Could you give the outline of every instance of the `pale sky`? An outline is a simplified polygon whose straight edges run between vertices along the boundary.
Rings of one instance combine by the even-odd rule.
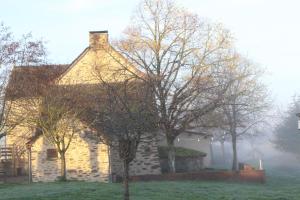
[[[236,45],[240,52],[261,66],[266,68],[269,72],[265,79],[272,93],[276,104],[281,105],[285,105],[295,93],[300,93],[300,18],[300,0],[178,0],[179,4],[196,13],[201,16],[206,18],[213,22],[220,22],[227,28],[231,30],[236,40]],[[111,38],[119,37],[128,23],[133,11],[140,0],[26,0],[0,0],[0,21],[11,27],[11,30],[17,35],[31,31],[34,37],[42,38],[48,42],[49,55],[52,62],[57,63],[70,63],[88,44],[88,31],[103,30],[108,30]]]

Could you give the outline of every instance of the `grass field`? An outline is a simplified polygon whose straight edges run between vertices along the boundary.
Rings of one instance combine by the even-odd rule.
[[[278,172],[269,174],[267,183],[263,185],[259,184],[232,183],[218,182],[192,182],[143,182],[131,184],[131,194],[133,200],[220,200],[279,200],[300,200],[300,171],[295,171],[291,172],[287,171],[284,173]],[[30,185],[20,185],[10,184],[0,185],[0,199],[11,200],[97,200],[113,200],[122,199],[122,184],[116,184],[95,183],[75,182],[68,182],[66,183],[38,183]]]

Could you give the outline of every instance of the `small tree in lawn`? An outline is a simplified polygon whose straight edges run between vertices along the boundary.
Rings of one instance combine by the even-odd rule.
[[[101,99],[101,108],[96,121],[97,126],[100,130],[105,142],[114,148],[117,148],[119,152],[119,156],[123,163],[124,200],[129,200],[129,163],[135,158],[137,149],[139,144],[143,139],[144,135],[154,130],[156,125],[155,119],[155,115],[152,96],[149,88],[142,84],[141,82],[128,79],[126,80],[115,82],[113,81],[107,82],[102,79],[102,84],[100,85],[100,89],[105,91]]]
[[[54,144],[60,156],[61,162],[61,181],[67,181],[66,170],[66,159],[65,155],[75,135],[79,129],[79,122],[77,119],[77,113],[64,108],[52,105],[46,105],[41,114],[41,117],[37,125],[41,130],[45,139],[49,141],[50,143]]]
[[[37,129],[36,133],[44,137],[47,141],[55,146],[60,156],[61,164],[61,180],[65,182],[67,178],[66,169],[66,153],[75,135],[80,129],[79,114],[77,103],[75,99],[77,94],[73,93],[72,89],[68,88],[68,86],[55,86],[49,85],[46,92],[45,90],[38,103],[34,98],[32,101],[28,100],[26,102],[28,108],[33,107],[34,109],[30,111],[25,123],[25,125]],[[34,106],[29,104],[34,104]]]

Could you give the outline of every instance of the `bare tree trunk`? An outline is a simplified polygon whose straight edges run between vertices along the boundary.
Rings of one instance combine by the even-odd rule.
[[[61,181],[65,181],[67,180],[66,173],[66,163],[65,156],[65,152],[61,152],[60,154],[61,158]]]
[[[221,143],[222,159],[222,161],[225,166],[226,161],[225,163],[226,159],[225,161],[225,152],[224,141],[219,142]]]
[[[170,139],[172,138],[167,138],[168,152],[168,161],[169,169],[171,173],[175,173],[176,172],[175,159],[176,159],[175,155],[175,151],[174,140]]]
[[[233,158],[232,169],[234,171],[238,171],[238,167],[237,152],[237,134],[236,130],[237,124],[237,118],[236,103],[236,99],[235,99],[231,108],[232,110],[232,123],[233,121],[231,128],[230,128],[232,139]]]
[[[233,157],[232,170],[234,171],[238,171],[238,167],[237,152],[237,142],[236,133],[233,133],[232,136],[232,141]]]
[[[129,163],[125,158],[123,161],[124,170],[123,175],[124,194],[124,200],[128,200],[130,199],[129,196],[130,198],[129,189]]]

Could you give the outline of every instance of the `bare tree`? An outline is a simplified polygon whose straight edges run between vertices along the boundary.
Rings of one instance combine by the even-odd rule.
[[[266,118],[266,112],[270,104],[267,91],[265,85],[261,81],[264,71],[259,68],[246,59],[240,56],[236,56],[236,59],[232,61],[231,66],[227,68],[227,76],[232,82],[228,89],[224,98],[223,104],[217,112],[220,112],[219,123],[222,123],[221,127],[225,132],[231,136],[233,156],[232,170],[238,170],[237,145],[237,139],[241,136],[249,133],[263,123],[266,123],[265,116]]]
[[[34,39],[30,33],[23,35],[21,39],[15,39],[12,33],[9,28],[2,23],[0,23],[0,70],[1,68],[0,77],[0,139],[4,136],[22,120],[20,119],[12,121],[8,116],[15,115],[10,111],[12,111],[11,106],[12,106],[11,102],[8,102],[9,99],[6,94],[7,90],[7,85],[10,77],[10,72],[13,66],[32,65],[37,65],[42,64],[46,62],[46,54],[45,42],[42,40],[38,40]],[[16,116],[12,118],[16,119]]]
[[[66,153],[73,139],[80,130],[82,130],[83,125],[80,121],[80,115],[82,111],[79,109],[80,105],[77,97],[80,96],[73,88],[69,86],[57,85],[48,85],[48,87],[44,89],[39,97],[34,98],[30,99],[26,99],[23,106],[23,114],[27,113],[25,118],[22,122],[21,126],[26,126],[30,128],[35,131],[33,138],[36,138],[41,136],[49,142],[49,143],[54,145],[56,149],[59,154],[61,162],[61,174],[60,181],[67,181],[66,166]]]
[[[99,86],[98,90],[101,90],[100,102],[100,109],[96,113],[97,118],[96,119],[93,126],[97,129],[103,142],[107,144],[113,148],[118,149],[120,159],[122,160],[123,166],[124,199],[125,200],[129,200],[129,166],[130,164],[136,156],[137,149],[139,144],[145,138],[150,138],[157,125],[156,116],[154,107],[153,96],[149,87],[139,80],[129,78],[120,80],[119,75],[112,77],[109,79],[105,79],[100,75],[101,84]]]
[[[43,136],[51,143],[55,145],[58,152],[60,156],[61,162],[61,181],[67,181],[66,170],[66,159],[65,155],[76,133],[78,133],[82,124],[79,121],[79,116],[80,112],[72,107],[69,100],[72,96],[67,95],[67,98],[61,98],[66,96],[65,90],[60,89],[60,92],[50,92],[49,95],[45,96],[42,103],[40,107],[40,117],[36,119],[38,120],[36,125],[38,129],[41,129]]]
[[[174,141],[177,136],[184,131],[192,128],[196,125],[195,121],[216,108],[227,88],[228,84],[224,82],[220,82],[219,78],[222,74],[224,64],[232,59],[231,52],[231,37],[228,31],[224,29],[221,25],[210,24],[199,19],[197,15],[191,13],[186,10],[175,5],[174,1],[166,0],[144,0],[138,8],[134,16],[132,23],[126,30],[123,38],[115,43],[116,48],[127,60],[127,62],[119,60],[122,70],[147,84],[153,91],[161,129],[165,135],[169,151],[168,158],[170,171],[175,173],[175,156]],[[131,66],[135,66],[138,70],[134,70]]]

